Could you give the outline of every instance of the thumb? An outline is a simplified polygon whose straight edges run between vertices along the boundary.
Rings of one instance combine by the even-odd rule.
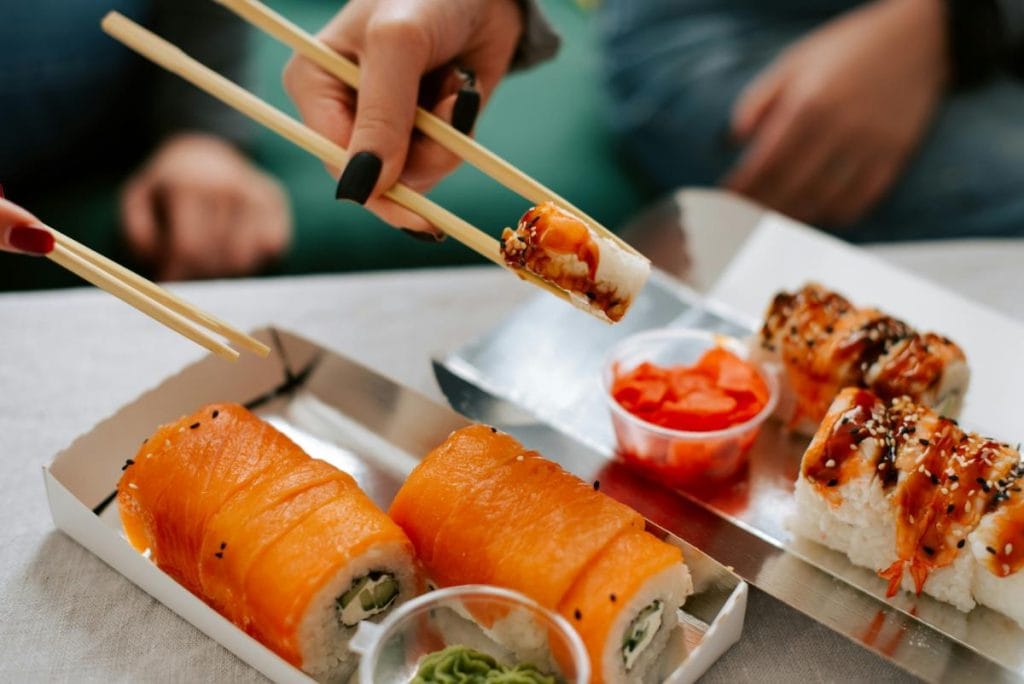
[[[732,133],[736,140],[742,142],[748,141],[752,136],[773,106],[781,93],[784,80],[782,69],[772,66],[760,74],[743,89],[734,106],[732,116]]]
[[[411,137],[417,103],[420,80],[426,70],[430,48],[426,34],[406,20],[375,24],[368,31],[365,54],[360,65],[361,73],[355,120],[349,145],[350,159],[338,182],[337,196],[363,204],[393,186],[397,181],[405,164]]]

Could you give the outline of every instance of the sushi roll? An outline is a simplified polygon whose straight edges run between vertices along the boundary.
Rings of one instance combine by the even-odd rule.
[[[795,293],[782,292],[776,295],[768,310],[755,347],[756,359],[780,368],[784,386],[776,413],[799,433],[813,434],[835,396],[845,387],[866,387],[886,401],[908,395],[915,403],[934,408],[943,414],[955,416],[969,381],[969,371],[963,351],[953,341],[932,333],[918,333],[905,323],[878,310],[857,308],[840,295],[812,282]]]
[[[391,609],[423,590],[412,546],[402,530],[374,505],[349,475],[322,461],[311,458],[281,433],[239,405],[211,405],[158,429],[127,464],[118,486],[118,502],[123,528],[129,542],[185,587],[280,656],[320,681],[338,681],[350,675],[356,664],[346,645],[361,620],[379,620]]]
[[[505,262],[513,268],[526,270],[568,291],[575,306],[615,322],[620,321],[650,275],[650,264],[647,259],[613,239],[599,234],[579,218],[550,202],[545,202],[528,210],[519,221],[516,228],[506,228],[502,233],[500,247]]]
[[[1008,479],[992,483],[998,490],[994,505],[994,510],[986,514],[977,528],[969,537],[970,549],[976,565],[973,587],[974,596],[978,603],[1005,614],[1024,627],[1024,575],[1021,571],[1024,567],[1024,494],[1020,478],[1024,473],[1024,466],[1018,466]]]
[[[485,426],[472,426],[456,432],[422,461],[396,495],[389,513],[411,538],[432,582],[440,586],[474,583],[495,585],[517,590],[564,616],[580,632],[589,653],[595,682],[640,682],[656,662],[677,622],[677,611],[693,588],[680,550],[646,533],[643,517],[521,445],[512,438]],[[535,644],[538,635],[516,633],[513,616],[489,616],[488,625],[495,637]]]
[[[846,388],[836,398],[803,457],[796,487],[796,514],[791,522],[792,532],[845,553],[855,564],[870,568],[888,581],[888,597],[901,590],[927,594],[967,611],[975,606],[976,555],[967,546],[968,538],[1000,496],[999,488],[1009,486],[1019,468],[1020,454],[1008,446],[961,429],[958,423],[904,397],[889,402],[866,389]]]

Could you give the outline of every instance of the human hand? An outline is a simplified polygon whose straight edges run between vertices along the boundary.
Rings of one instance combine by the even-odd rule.
[[[39,256],[47,254],[54,249],[54,237],[33,214],[4,198],[2,185],[0,187],[0,251]]]
[[[850,225],[871,209],[893,184],[925,132],[949,77],[945,7],[942,0],[878,0],[835,19],[791,46],[746,87],[733,108],[732,127],[734,138],[747,146],[743,156],[724,181],[726,187],[800,220],[832,226]]]
[[[479,105],[485,103],[508,68],[523,29],[523,16],[515,0],[351,0],[317,36],[334,50],[358,62],[362,71],[359,94],[302,56],[294,56],[284,71],[284,85],[306,123],[327,137],[347,147],[351,156],[338,185],[338,197],[362,203],[391,225],[439,235],[424,219],[380,196],[400,180],[420,192],[426,191],[457,166],[458,159],[431,139],[411,135],[417,103],[467,133],[473,126],[475,107],[467,121],[451,121],[461,81],[453,65],[474,74]],[[429,93],[428,81],[439,81],[437,93]],[[337,178],[339,169],[328,169]]]
[[[164,280],[240,275],[254,272],[282,253],[290,241],[292,226],[287,197],[278,183],[255,167],[228,143],[210,135],[189,133],[175,136],[160,146],[141,170],[129,180],[121,195],[122,230],[129,248],[139,260],[155,269],[158,278]]]

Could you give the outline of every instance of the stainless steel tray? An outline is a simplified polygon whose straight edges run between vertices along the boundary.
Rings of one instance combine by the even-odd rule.
[[[531,301],[490,332],[470,342],[434,365],[441,387],[459,413],[525,435],[542,423],[588,445],[607,460],[601,475],[603,488],[626,500],[651,519],[731,567],[753,585],[918,676],[934,682],[963,679],[1024,681],[1024,630],[1008,618],[981,606],[967,614],[929,597],[904,594],[888,602],[885,598],[886,583],[868,570],[851,565],[842,554],[791,536],[785,524],[793,509],[792,490],[807,439],[787,433],[777,422],[770,421],[753,447],[748,475],[742,482],[710,496],[669,491],[652,482],[641,481],[613,460],[614,438],[599,378],[605,353],[618,340],[637,331],[669,325],[703,328],[744,337],[753,333],[742,317],[657,273],[621,324],[605,326],[545,296]]]
[[[423,455],[443,441],[451,431],[469,423],[464,417],[358,364],[295,335],[270,329],[254,333],[273,347],[275,353],[266,361],[249,356],[232,365],[211,356],[189,367],[119,411],[61,452],[44,474],[53,518],[59,527],[149,593],[269,677],[279,681],[310,681],[305,675],[247,636],[138,554],[124,539],[112,492],[125,461],[156,426],[213,401],[242,402],[291,437],[309,453],[349,472],[378,505],[386,509],[405,477]],[[695,593],[687,602],[683,625],[677,631],[663,668],[669,681],[692,682],[740,636],[745,610],[747,585],[717,561],[653,523],[650,529],[683,549],[694,579]],[[586,478],[605,458],[557,432],[539,427],[516,436]]]

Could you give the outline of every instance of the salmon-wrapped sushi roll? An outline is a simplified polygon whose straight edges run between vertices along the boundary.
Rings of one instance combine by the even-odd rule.
[[[399,527],[374,505],[350,476],[327,463],[310,457],[286,437],[239,405],[211,405],[159,429],[127,465],[118,487],[118,502],[124,530],[130,543],[199,597],[291,663],[323,682],[346,678],[356,664],[346,645],[361,620],[378,618],[422,589],[411,543]]]
[[[389,514],[411,537],[432,581],[442,586],[471,583],[492,584],[520,591],[547,608],[558,611],[584,633],[596,681],[640,681],[677,624],[677,610],[693,588],[679,549],[663,542],[644,531],[645,522],[640,515],[533,452],[529,452],[510,437],[485,426],[474,426],[455,432],[414,470],[395,498]],[[504,628],[514,633],[517,625],[514,616],[487,616],[492,630],[499,639]],[[537,635],[516,635],[533,645]]]
[[[620,320],[642,288],[650,273],[650,264],[647,259],[617,242],[594,231],[581,219],[549,202],[544,202],[528,210],[519,221],[515,229],[506,228],[501,235],[501,251],[506,263],[515,268],[524,269],[568,291],[576,306],[615,322]]]
[[[955,415],[970,378],[964,352],[953,341],[932,333],[918,333],[905,323],[876,309],[856,307],[839,294],[813,283],[794,293],[778,293],[769,307],[756,347],[756,356],[762,361],[779,366],[783,372],[783,391],[776,413],[798,432],[813,434],[835,396],[844,387],[866,387],[886,401],[908,395],[915,403],[934,408],[945,415]]]

